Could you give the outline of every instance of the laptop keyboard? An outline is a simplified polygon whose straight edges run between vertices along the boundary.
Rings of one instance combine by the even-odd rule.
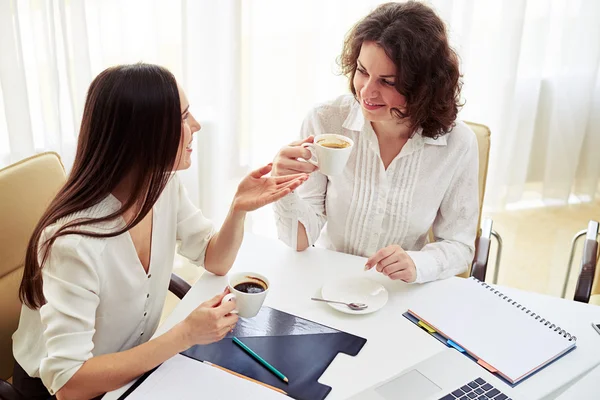
[[[486,400],[490,399],[499,400],[512,400],[507,396],[480,377],[457,389],[451,393],[439,399],[440,400]]]

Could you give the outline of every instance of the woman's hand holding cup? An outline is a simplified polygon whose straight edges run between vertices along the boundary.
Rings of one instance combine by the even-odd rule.
[[[302,146],[306,143],[314,143],[314,136],[310,136],[303,140],[293,142],[281,149],[276,156],[273,162],[272,176],[282,176],[293,175],[301,173],[311,173],[318,169],[318,167],[307,162],[312,156],[310,150]]]
[[[235,314],[236,304],[235,300],[227,301],[222,300],[230,292],[228,287],[224,292],[203,303],[190,313],[186,319],[181,324],[183,331],[183,338],[186,348],[199,344],[203,345],[219,341],[225,337],[235,326],[239,317]]]

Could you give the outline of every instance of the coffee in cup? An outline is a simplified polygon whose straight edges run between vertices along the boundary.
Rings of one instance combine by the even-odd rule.
[[[265,291],[267,287],[266,283],[262,280],[256,277],[248,277],[250,280],[239,283],[234,286],[234,289],[243,293],[249,293],[251,294],[256,293],[260,293]]]
[[[318,167],[320,172],[326,175],[331,176],[339,175],[344,169],[351,153],[354,142],[349,138],[345,136],[336,134],[323,134],[315,136],[314,143],[304,143],[302,146],[310,150],[312,155],[308,162]]]
[[[333,139],[322,139],[316,142],[318,145],[323,146],[328,148],[339,149],[350,147],[350,143],[344,140],[340,140],[340,139],[335,138]]]
[[[233,274],[229,277],[229,286],[230,293],[223,298],[222,302],[229,301],[232,299],[236,299],[236,309],[232,313],[237,313],[240,317],[249,318],[256,316],[260,310],[269,290],[269,282],[267,278],[260,274],[252,272],[241,272]]]

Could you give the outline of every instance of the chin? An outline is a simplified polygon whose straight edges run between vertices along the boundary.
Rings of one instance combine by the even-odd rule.
[[[385,115],[379,112],[375,113],[373,113],[363,108],[361,108],[364,118],[370,122],[382,122],[386,121],[390,119],[389,114],[385,114]]]
[[[184,160],[178,164],[176,169],[174,170],[178,171],[185,170],[190,168],[192,163],[190,159],[185,159],[187,160]]]

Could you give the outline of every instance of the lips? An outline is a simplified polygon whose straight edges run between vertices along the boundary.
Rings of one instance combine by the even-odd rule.
[[[376,110],[385,106],[384,104],[379,104],[363,99],[362,104],[363,108],[364,108],[371,111],[374,110]]]

